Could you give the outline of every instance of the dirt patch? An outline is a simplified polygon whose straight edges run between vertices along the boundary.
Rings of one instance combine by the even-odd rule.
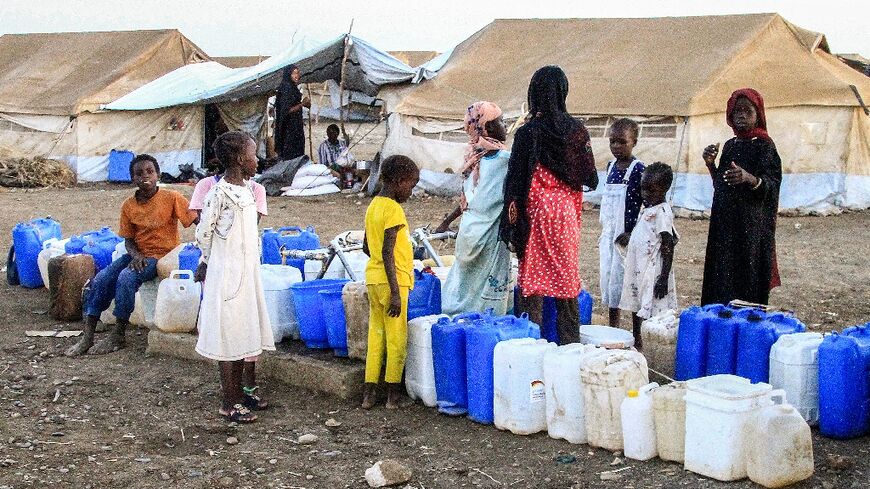
[[[478,487],[662,487],[754,487],[747,481],[722,485],[683,470],[679,465],[657,461],[611,465],[616,457],[609,452],[550,439],[544,434],[517,436],[461,418],[448,418],[418,405],[393,413],[380,408],[365,413],[355,403],[272,383],[264,386],[273,407],[253,426],[232,427],[217,417],[219,390],[217,374],[209,365],[146,355],[143,331],[128,332],[129,348],[111,355],[69,360],[61,352],[76,339],[25,338],[25,329],[76,328],[76,324],[57,323],[42,312],[48,309],[48,292],[0,285],[0,319],[4,332],[0,358],[0,487],[169,487],[202,488],[229,487],[322,488],[365,487],[363,472],[377,460],[395,458],[415,471],[409,486],[431,488]],[[817,330],[839,329],[870,319],[869,273],[866,256],[870,227],[870,212],[828,217],[780,218],[778,233],[779,259],[785,285],[773,292],[772,302],[795,310],[800,318]],[[62,223],[65,235],[117,224],[119,206],[131,189],[115,185],[88,185],[72,189],[27,191],[0,189],[0,249],[7,250],[15,222],[50,214]],[[269,198],[270,215],[260,225],[313,224],[324,241],[345,230],[361,228],[367,200],[353,195],[336,195],[307,200]],[[813,435],[817,474],[797,487],[864,487],[869,466],[866,439],[836,441]],[[698,302],[708,221],[677,220],[682,240],[676,251],[676,270],[680,305]],[[598,297],[597,238],[600,228],[596,211],[584,214],[582,265],[587,288]],[[437,223],[455,204],[447,199],[414,199],[405,206],[411,226]],[[297,445],[296,438],[309,432],[320,437],[314,445]],[[626,467],[619,480],[602,480],[600,473]],[[331,417],[342,423],[336,428],[323,424]],[[229,436],[238,437],[238,445],[226,444]],[[186,229],[182,237],[192,239],[192,229]],[[830,463],[845,457],[850,464]],[[189,195],[192,188],[180,186],[181,191]]]

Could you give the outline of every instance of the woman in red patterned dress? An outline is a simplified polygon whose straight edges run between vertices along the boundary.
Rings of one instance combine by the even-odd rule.
[[[505,186],[505,205],[501,226],[502,239],[516,252],[520,263],[518,284],[521,290],[520,311],[527,312],[534,323],[541,324],[543,297],[554,297],[556,301],[558,334],[561,344],[577,342],[579,338],[578,295],[582,286],[578,266],[583,187],[596,188],[598,180],[588,132],[581,122],[568,114],[566,107],[569,81],[560,67],[546,65],[532,76],[528,91],[529,121],[516,131]]]

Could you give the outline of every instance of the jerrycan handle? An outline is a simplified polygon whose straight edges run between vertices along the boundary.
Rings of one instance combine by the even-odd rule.
[[[176,279],[181,278],[187,280],[193,280],[193,273],[188,270],[173,270],[168,277],[171,279]]]
[[[284,226],[277,229],[277,233],[281,234],[285,232],[293,232],[300,233],[304,230],[298,226]]]
[[[784,389],[775,389],[770,392],[769,396],[771,400],[776,405],[782,405],[787,404],[787,398],[786,393]]]

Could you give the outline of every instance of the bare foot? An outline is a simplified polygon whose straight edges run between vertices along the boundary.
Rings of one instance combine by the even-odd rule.
[[[110,333],[109,335],[89,349],[87,353],[95,355],[100,355],[115,352],[125,347],[125,338],[114,333]]]
[[[86,353],[93,345],[93,339],[91,338],[83,337],[75,344],[69,348],[65,351],[65,355],[69,357],[73,357],[80,356]]]
[[[394,384],[390,383],[392,384],[388,384],[388,394],[386,403],[385,407],[388,409],[393,410],[399,409],[401,405],[401,392],[399,384]]]
[[[364,386],[363,395],[363,399],[361,404],[361,408],[367,410],[371,409],[375,405],[376,401],[376,390],[373,384],[366,383]]]

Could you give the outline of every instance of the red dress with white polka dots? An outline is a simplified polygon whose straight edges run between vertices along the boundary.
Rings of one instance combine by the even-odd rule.
[[[519,272],[518,283],[524,296],[545,296],[563,299],[575,298],[579,295],[582,285],[578,270],[579,248],[582,214],[583,192],[572,189],[554,176],[552,172],[539,164],[534,172],[526,206],[530,225],[530,234],[523,259],[519,262]]]

